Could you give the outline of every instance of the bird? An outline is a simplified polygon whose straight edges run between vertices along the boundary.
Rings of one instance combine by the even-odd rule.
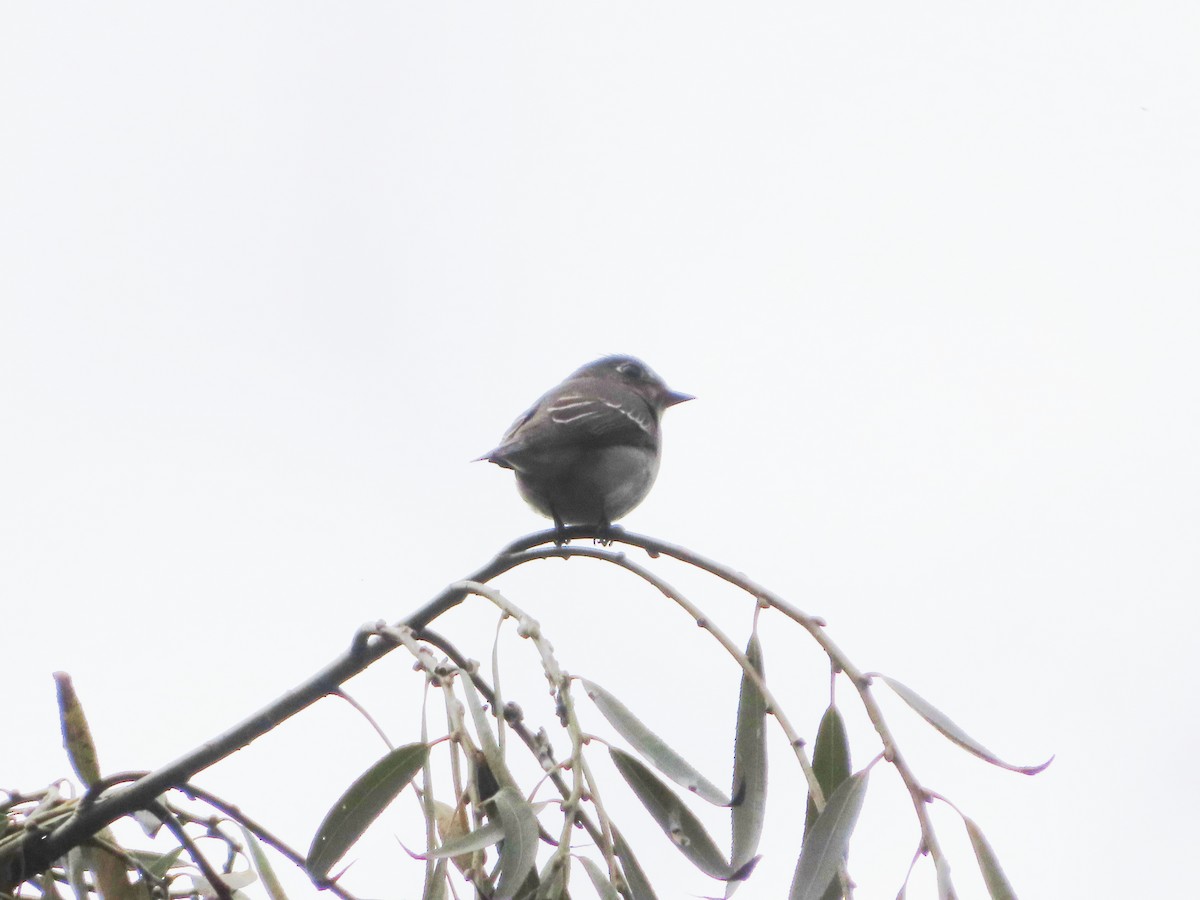
[[[671,389],[648,365],[633,356],[611,355],[585,364],[540,398],[512,424],[497,447],[477,459],[514,471],[520,495],[535,511],[554,521],[558,546],[563,545],[566,525],[594,526],[603,534],[644,500],[657,477],[661,456],[661,417],[667,408],[696,398]]]

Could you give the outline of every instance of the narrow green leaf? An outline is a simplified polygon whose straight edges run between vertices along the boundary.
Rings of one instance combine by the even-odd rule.
[[[257,874],[270,900],[287,900],[287,896],[268,858],[256,836],[243,825],[239,825],[245,839],[250,863]]]
[[[827,799],[825,807],[814,823],[804,842],[790,889],[789,900],[819,900],[837,877],[838,870],[848,851],[849,842],[866,794],[869,769],[865,769],[846,780]]]
[[[536,878],[531,878],[518,895],[516,900],[566,900],[570,866],[569,859],[555,853],[549,858]]]
[[[947,716],[907,686],[887,676],[877,675],[899,696],[923,718],[944,736],[978,757],[996,766],[1024,774],[1031,775],[1041,772],[1054,760],[1053,756],[1042,764],[1031,766],[1019,766],[1004,762],[967,734]]]
[[[86,875],[88,870],[83,847],[74,847],[68,851],[66,868],[68,879],[68,883],[76,897],[86,898],[91,896],[91,892]]]
[[[1009,883],[994,851],[979,827],[972,819],[964,817],[964,822],[982,874],[992,900],[1016,900],[1016,894]]]
[[[831,704],[823,715],[814,745],[813,767],[824,797],[829,798],[851,773],[850,748],[843,719],[835,705]],[[817,817],[816,806],[810,793],[807,802],[804,834],[809,832]],[[826,890],[821,900],[839,900],[843,895],[840,880],[834,879]]]
[[[732,868],[710,836],[696,817],[682,802],[669,787],[657,778],[651,770],[630,754],[610,746],[610,755],[617,769],[663,831],[687,858],[700,870],[711,877],[724,880],[733,874]]]
[[[509,771],[476,688],[468,676],[460,679],[480,744],[483,753],[489,768],[501,787],[508,786],[518,790],[516,781]]]
[[[146,868],[149,873],[158,878],[164,878],[186,849],[180,845],[165,853],[160,854],[151,852],[130,850],[130,855],[139,861]]]
[[[422,900],[446,900],[448,859],[440,859],[436,864],[423,889]]]
[[[648,761],[671,780],[714,805],[730,806],[730,798],[726,796],[635,716],[620,700],[595,683],[584,679],[579,680],[599,710],[622,737],[626,740]]]
[[[741,681],[735,738],[732,792],[735,804],[732,810],[732,868],[739,869],[756,856],[766,810],[767,784],[766,701],[754,681],[744,671]],[[746,649],[746,655],[753,668],[762,676],[764,671],[761,645],[756,635],[751,637]],[[734,881],[727,886],[727,898],[740,882]]]
[[[634,900],[657,900],[657,896],[650,885],[644,872],[632,851],[628,846],[620,832],[614,828],[613,832],[614,842],[614,850],[619,860],[626,883]]]
[[[620,900],[620,895],[608,877],[607,873],[593,860],[587,857],[579,857],[595,889],[601,900]]]
[[[504,836],[499,855],[499,878],[494,896],[495,900],[511,900],[535,866],[539,837],[538,824],[533,808],[517,790],[509,785],[501,788],[491,800]]]
[[[327,877],[332,867],[421,769],[428,753],[428,746],[422,743],[406,745],[388,753],[373,765],[348,788],[326,815],[315,835],[307,856],[306,866],[311,874],[319,880]]]
[[[99,894],[107,900],[142,900],[144,885],[134,884],[128,880],[128,873],[124,862],[112,854],[96,846],[85,848],[86,858]],[[116,847],[120,847],[110,829],[105,828],[96,836]]]
[[[72,767],[84,785],[93,785],[101,779],[97,754],[88,723],[69,674],[64,672],[56,672],[52,674],[55,681],[63,743]]]
[[[836,706],[831,704],[825,712],[819,725],[813,751],[813,768],[824,797],[830,797],[846,778],[850,777],[851,767],[850,749],[844,722]],[[807,806],[804,831],[807,835],[817,817],[816,807],[810,795]]]
[[[935,868],[937,880],[938,894],[939,900],[956,900],[956,894],[954,890],[950,874],[950,867],[948,861],[943,855],[935,860]]]
[[[456,856],[473,852],[495,844],[505,837],[505,832],[499,821],[492,821],[477,829],[461,836],[447,840],[434,850],[426,854],[417,854],[418,858],[432,858],[437,859]]]
[[[244,897],[240,889],[254,883],[258,878],[252,870],[248,869],[227,873],[217,873],[222,884],[226,891],[231,892],[235,900],[240,896]],[[192,873],[190,877],[196,891],[204,898],[216,898],[218,894],[216,888],[204,877],[197,873]]]

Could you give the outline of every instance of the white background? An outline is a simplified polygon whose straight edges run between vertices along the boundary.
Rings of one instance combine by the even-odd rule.
[[[1194,3],[1038,3],[997,4],[436,4],[5,4],[0,17],[0,581],[5,659],[0,787],[33,789],[69,772],[60,747],[51,671],[73,674],[108,771],[156,767],[211,737],[324,665],[366,620],[398,619],[541,521],[518,500],[508,472],[468,461],[493,445],[514,416],[575,367],[606,352],[636,353],[695,400],[667,414],[664,468],[655,492],[624,524],[724,560],[829,621],[831,635],[859,665],[907,681],[1006,759],[1056,762],[1034,779],[993,769],[948,744],[885,695],[885,708],[918,775],[981,823],[1021,897],[1183,896],[1194,889],[1198,502],[1200,294],[1200,18]],[[541,564],[498,585],[541,621],[564,666],[614,690],[715,780],[726,783],[738,672],[682,613],[626,575],[579,561]],[[303,848],[335,795],[383,750],[364,721],[330,700],[199,778]],[[918,838],[894,773],[877,767],[850,863],[862,898],[894,897]],[[417,897],[421,869],[394,842],[421,843],[414,802],[406,795],[359,847],[346,886],[364,896]],[[765,861],[739,897],[782,897],[794,866],[804,796],[778,734]],[[821,655],[796,628],[766,616],[767,671],[810,736],[828,694]],[[720,892],[684,862],[607,769],[606,799],[635,840],[664,899]],[[350,686],[400,744],[417,738],[420,680],[398,657]],[[660,562],[660,568],[742,641],[750,618],[745,599]],[[957,817],[941,804],[933,812],[963,897],[984,894]],[[476,600],[442,624],[467,654],[487,660],[496,616]],[[503,659],[530,672],[522,703],[533,724],[555,724],[529,644],[510,640]],[[876,752],[850,692],[841,688],[860,766]],[[909,896],[930,896],[930,865],[920,864]]]

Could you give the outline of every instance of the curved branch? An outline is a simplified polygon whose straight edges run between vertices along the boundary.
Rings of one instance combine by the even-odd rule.
[[[119,818],[151,806],[159,794],[191,781],[196,774],[239,750],[324,697],[337,692],[340,686],[394,649],[398,644],[367,629],[357,635],[350,648],[308,679],[217,737],[132,783],[112,790],[48,833],[28,831],[0,853],[0,894],[9,893],[29,876],[44,871],[61,856]],[[463,601],[467,592],[449,586],[399,624],[418,631]],[[523,563],[521,558],[503,552],[465,580],[485,583]]]
[[[256,836],[258,840],[269,845],[301,870],[305,869],[305,858],[258,822],[248,816],[237,806],[227,802],[216,795],[191,783],[179,786],[178,791],[217,810],[231,821],[235,822]],[[354,896],[340,887],[335,881],[320,886],[343,900],[355,900]]]
[[[151,808],[160,793],[186,784],[198,773],[247,745],[324,697],[338,692],[341,685],[398,647],[397,641],[365,626],[347,650],[313,676],[230,729],[174,761],[125,786],[111,789],[50,832],[29,831],[0,851],[0,893],[11,893],[17,884],[49,867],[52,862],[114,821],[137,810]],[[569,554],[532,550],[560,538],[616,541],[643,549],[652,556],[666,555],[703,570],[751,594],[759,604],[775,608],[805,628],[833,661],[852,681],[883,744],[887,759],[895,767],[912,796],[925,847],[936,862],[945,862],[926,809],[928,796],[899,752],[865,677],[825,633],[823,620],[804,613],[739,572],[676,545],[616,528],[599,529],[585,526],[567,526],[559,536],[553,529],[535,533],[513,542],[482,568],[443,590],[395,627],[409,627],[419,639],[426,627],[467,597],[461,582],[485,583],[527,562],[556,555],[590,555],[616,562],[619,554],[585,553],[582,548],[570,548]],[[640,568],[626,560],[618,563],[635,571]]]
[[[739,647],[696,606],[670,584],[645,568],[627,558],[624,553],[593,547],[568,547],[564,546],[535,551],[526,551],[524,555],[530,558],[552,558],[576,556],[601,560],[626,569],[644,580],[686,611],[700,627],[709,632],[733,658],[757,687],[770,713],[780,726],[795,754],[807,781],[818,810],[824,807],[825,798],[805,749],[805,743],[793,726],[761,675],[754,668]]]
[[[863,706],[883,745],[885,758],[896,770],[911,797],[925,848],[935,862],[945,862],[945,855],[937,839],[927,807],[930,797],[900,752],[882,711],[870,689],[871,682],[826,633],[824,619],[803,612],[775,593],[737,571],[682,547],[650,537],[614,528],[602,534],[595,529],[581,526],[568,526],[564,533],[565,539],[600,538],[639,547],[652,556],[665,555],[705,571],[749,593],[760,603],[777,610],[807,630],[836,667],[845,673],[859,694]],[[506,548],[507,553],[524,555],[533,547],[555,542],[555,531],[549,530],[519,539]]]

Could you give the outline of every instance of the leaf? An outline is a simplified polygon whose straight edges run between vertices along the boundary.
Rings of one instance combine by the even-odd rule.
[[[1016,894],[1007,879],[992,848],[979,827],[972,819],[964,817],[964,822],[990,897],[994,900],[1016,900]]]
[[[939,900],[956,900],[956,894],[954,890],[950,875],[950,867],[948,861],[944,855],[939,857],[934,861],[936,874]]]
[[[617,698],[595,683],[584,679],[579,680],[599,710],[622,737],[626,740],[644,757],[661,772],[673,781],[716,806],[729,806],[731,800],[646,726]]]
[[[584,867],[595,889],[601,900],[620,900],[620,895],[610,880],[607,873],[593,860],[587,857],[580,857]]]
[[[83,784],[89,786],[99,781],[101,777],[96,750],[82,706],[74,689],[71,677],[66,672],[56,672],[52,675],[55,681],[63,743],[72,767]]]
[[[570,866],[569,860],[556,852],[549,858],[536,879],[530,879],[531,883],[526,885],[516,900],[564,900],[568,899],[567,886]]]
[[[765,816],[767,789],[766,702],[755,682],[743,671],[741,683],[736,727],[732,791],[735,804],[732,810],[732,867],[739,869],[756,856]],[[761,644],[756,635],[751,637],[746,649],[746,655],[751,665],[761,676],[764,672]],[[730,881],[726,896],[732,892],[740,881]]]
[[[436,828],[441,842],[440,850],[444,851],[447,845],[464,838],[471,832],[465,806],[452,807],[445,803],[433,801]],[[454,857],[453,862],[460,871],[465,872],[471,864],[474,851],[482,848],[485,844],[462,852]]]
[[[85,858],[91,871],[99,894],[106,900],[139,900],[144,894],[142,888],[145,886],[131,883],[128,879],[128,872],[125,863],[112,853],[95,846],[85,848]],[[121,849],[110,829],[104,828],[96,835],[99,839]]]
[[[1041,772],[1054,760],[1053,756],[1042,764],[1031,766],[1019,766],[1004,762],[968,735],[943,713],[907,686],[889,677],[875,673],[899,696],[923,718],[944,736],[978,757],[996,766],[1024,774],[1031,775]]]
[[[162,820],[158,818],[155,814],[145,809],[141,809],[133,812],[130,816],[139,826],[147,837],[152,838],[156,837],[163,827]],[[166,795],[160,795],[158,799],[161,803],[166,799]]]
[[[225,873],[217,873],[226,892],[236,892],[240,889],[254,883],[258,878],[252,870],[247,870]],[[218,898],[218,891],[206,878],[193,872],[190,877],[197,892],[206,900]]]
[[[242,824],[240,827],[245,839],[251,865],[261,881],[266,892],[269,900],[287,900],[287,896],[260,843],[253,833]]]
[[[835,705],[831,704],[824,714],[818,728],[813,754],[813,768],[824,797],[830,797],[846,778],[850,777],[851,767],[850,750],[844,722]],[[808,834],[817,816],[816,806],[810,795],[807,806],[804,833]]]
[[[625,881],[634,900],[657,900],[657,896],[650,885],[646,876],[632,851],[628,846],[620,832],[613,828],[614,850],[620,862]]]
[[[422,900],[445,900],[446,894],[446,882],[447,860],[443,859],[437,862],[423,889]]]
[[[482,752],[490,770],[501,786],[509,786],[517,791],[517,783],[508,769],[475,686],[469,677],[465,677],[460,680],[475,727]],[[490,795],[484,794],[485,800]]]
[[[668,787],[654,775],[652,771],[633,756],[615,747],[610,747],[609,752],[615,766],[663,831],[687,858],[700,870],[711,877],[726,880],[733,874],[732,868],[710,836],[696,817]]]
[[[500,789],[491,800],[498,820],[504,834],[498,862],[500,875],[494,895],[495,900],[510,900],[521,886],[536,863],[539,833],[537,820],[532,807],[516,789],[509,785]]]
[[[327,877],[333,865],[361,836],[370,825],[422,768],[428,753],[428,746],[422,742],[403,746],[391,751],[374,764],[347,789],[326,815],[314,837],[307,856],[306,867],[315,878],[323,879]]]
[[[819,900],[836,877],[840,866],[848,851],[849,841],[865,798],[869,769],[865,769],[845,781],[827,800],[825,807],[814,823],[804,842],[790,889],[789,900]]]
[[[469,863],[469,854],[497,843],[505,837],[504,829],[499,821],[491,821],[472,832],[444,841],[441,846],[426,854],[413,854],[418,858],[432,858],[436,859],[466,855]]]
[[[185,846],[171,847],[166,853],[148,850],[131,850],[125,851],[144,869],[157,878],[164,878],[184,851]]]
[[[87,868],[87,862],[84,855],[85,848],[76,846],[70,849],[67,854],[67,862],[66,866],[68,882],[75,896],[82,898],[90,897],[91,893],[86,876]]]

